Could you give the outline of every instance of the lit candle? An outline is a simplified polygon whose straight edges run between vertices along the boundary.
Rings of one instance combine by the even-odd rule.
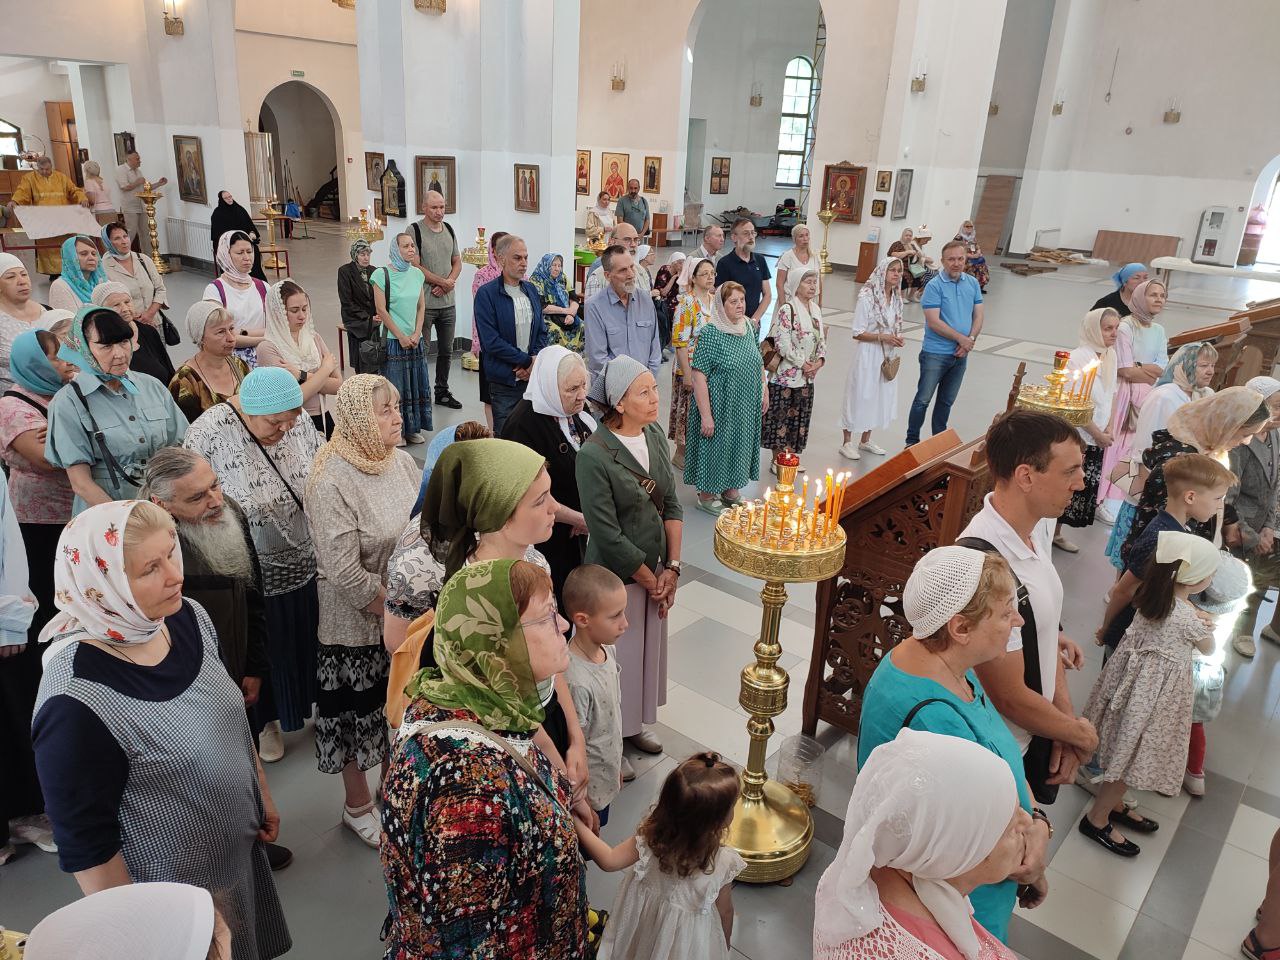
[[[768,533],[768,522],[770,502],[770,495],[767,489],[763,503],[761,526],[761,540],[764,541]]]
[[[833,482],[833,470],[829,467],[826,471],[825,482],[824,521],[824,530],[829,528],[829,521],[832,502]]]

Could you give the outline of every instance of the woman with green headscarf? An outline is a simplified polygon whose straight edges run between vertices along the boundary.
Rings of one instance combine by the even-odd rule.
[[[342,265],[337,272],[337,284],[342,326],[346,333],[350,350],[352,368],[361,373],[379,373],[376,368],[365,369],[360,360],[360,344],[373,336],[376,311],[370,279],[373,271],[371,264],[372,247],[366,239],[358,238],[350,246],[350,261]]]
[[[413,698],[397,738],[383,790],[381,854],[391,911],[384,930],[388,960],[408,960],[428,956],[487,957],[527,956],[547,960],[581,960],[586,957],[587,909],[584,869],[569,808],[571,785],[531,739],[543,717],[539,689],[568,666],[563,633],[569,626],[558,614],[549,574],[535,564],[498,558],[469,564],[449,581],[439,596],[435,649],[438,666],[419,672],[406,691]],[[469,441],[451,449],[492,441]]]
[[[550,572],[548,561],[534,546],[550,539],[558,505],[550,491],[551,481],[544,458],[523,444],[498,439],[459,440],[445,448],[435,464],[424,495],[421,515],[407,526],[388,561],[385,642],[392,653],[404,640],[409,624],[435,608],[442,586],[470,563],[496,559],[523,560]],[[534,741],[557,764],[568,771],[576,801],[584,798],[588,779],[585,742],[566,681],[560,676],[543,691],[544,714]],[[435,666],[432,644],[427,643],[422,650],[422,667]]]

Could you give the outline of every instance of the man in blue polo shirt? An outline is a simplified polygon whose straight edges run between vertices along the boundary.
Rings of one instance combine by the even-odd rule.
[[[977,280],[964,272],[967,251],[963,242],[955,240],[945,244],[942,250],[943,271],[927,285],[921,301],[926,321],[926,329],[919,358],[920,372],[918,386],[909,414],[906,442],[908,446],[918,443],[926,410],[936,391],[937,395],[931,420],[932,434],[946,431],[950,411],[960,389],[967,363],[967,356],[973,349],[983,323],[983,299]]]
[[[756,231],[753,221],[746,217],[735,220],[730,235],[734,245],[733,251],[720,258],[716,270],[716,287],[728,281],[737,282],[744,287],[746,302],[746,312],[758,329],[762,318],[768,309],[772,295],[768,281],[771,277],[769,268],[763,256],[755,253]]]

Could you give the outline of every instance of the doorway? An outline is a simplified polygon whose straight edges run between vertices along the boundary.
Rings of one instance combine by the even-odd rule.
[[[259,130],[273,134],[276,189],[281,204],[291,199],[298,203],[306,217],[338,221],[341,217],[341,185],[338,176],[338,139],[340,127],[331,103],[311,85],[297,81],[289,81],[273,89],[264,99],[259,118]]]
[[[689,202],[697,203],[702,201],[702,186],[704,182],[706,146],[707,120],[690,118],[688,128],[685,194]]]

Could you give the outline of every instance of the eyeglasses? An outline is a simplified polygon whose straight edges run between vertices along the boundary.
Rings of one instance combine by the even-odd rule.
[[[523,627],[533,627],[541,625],[548,622],[554,623],[558,616],[558,611],[554,610],[545,617],[530,621],[520,621],[519,625]]]

